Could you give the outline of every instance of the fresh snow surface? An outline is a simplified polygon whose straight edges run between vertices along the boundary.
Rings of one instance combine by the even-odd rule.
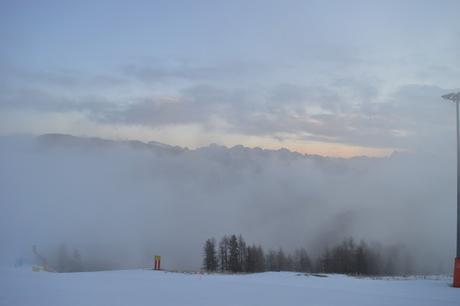
[[[224,305],[274,305],[278,306],[293,305],[335,305],[348,306],[370,305],[407,306],[460,305],[460,290],[450,287],[451,279],[446,277],[395,279],[379,279],[357,278],[340,275],[330,275],[326,277],[306,276],[302,274],[289,272],[271,272],[247,275],[189,274],[147,270],[133,270],[75,273],[58,273],[34,272],[25,268],[1,268],[0,273],[0,305],[17,306],[22,305],[45,306],[134,305],[185,305],[189,306]]]

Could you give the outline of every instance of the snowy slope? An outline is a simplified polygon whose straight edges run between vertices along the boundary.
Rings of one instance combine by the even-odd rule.
[[[36,306],[91,305],[200,305],[314,305],[385,305],[398,306],[449,305],[456,306],[460,305],[460,289],[449,288],[450,278],[429,279],[389,280],[360,279],[339,275],[333,275],[323,278],[287,272],[277,272],[248,275],[206,275],[160,272],[148,270],[133,270],[60,274],[41,272],[32,272],[27,269],[0,269],[0,305],[32,305]]]

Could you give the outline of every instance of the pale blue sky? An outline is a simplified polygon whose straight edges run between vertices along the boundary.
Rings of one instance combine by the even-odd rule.
[[[0,1],[0,130],[2,134],[59,132],[79,135],[152,140],[192,147],[215,142],[226,145],[240,144],[273,148],[286,147],[297,151],[331,155],[382,154],[398,149],[433,151],[451,144],[453,108],[440,103],[439,94],[459,89],[460,69],[460,1]]]

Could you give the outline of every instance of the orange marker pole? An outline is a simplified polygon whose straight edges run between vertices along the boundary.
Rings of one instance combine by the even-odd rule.
[[[156,255],[154,258],[154,270],[160,270],[160,268],[161,256]]]
[[[454,274],[453,287],[458,288],[460,288],[460,258],[457,257],[455,260],[454,267]]]

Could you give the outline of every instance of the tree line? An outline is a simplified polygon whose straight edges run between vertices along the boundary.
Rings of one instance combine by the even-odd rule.
[[[80,253],[77,248],[70,252],[65,244],[60,244],[58,248],[57,248],[52,252],[50,257],[48,258],[39,253],[37,247],[34,245],[32,248],[35,263],[42,266],[45,270],[49,271],[58,272],[80,272],[87,271],[82,263],[82,259]]]
[[[364,241],[356,243],[353,238],[344,239],[341,243],[326,248],[313,260],[305,248],[296,249],[291,253],[286,253],[282,248],[265,252],[261,245],[248,245],[242,235],[226,235],[217,243],[214,238],[207,239],[204,244],[203,261],[203,267],[207,272],[249,273],[269,271],[292,271],[310,273],[335,273],[361,275],[393,275],[408,272],[397,269],[395,263],[398,259],[398,252],[389,253],[377,248],[372,248]]]

